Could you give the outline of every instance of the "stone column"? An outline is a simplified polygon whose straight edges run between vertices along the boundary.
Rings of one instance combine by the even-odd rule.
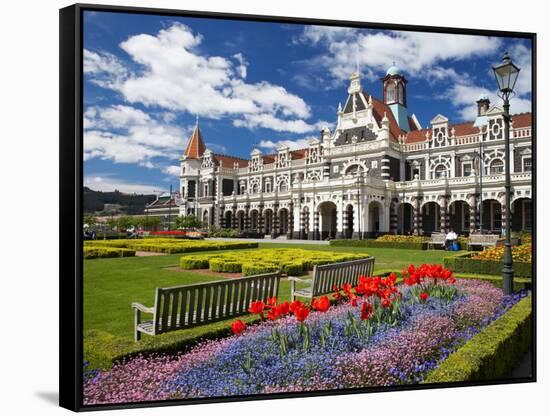
[[[272,224],[272,238],[276,238],[279,234],[279,205],[280,204],[276,203],[273,205]]]
[[[306,232],[305,231],[306,227],[305,226],[306,216],[306,212],[303,208],[300,212],[300,224],[299,239],[303,239],[307,238]]]
[[[440,218],[440,232],[446,233],[447,229],[447,216],[448,218],[447,200],[445,195],[441,195],[439,196]]]
[[[319,211],[315,209],[314,214],[313,221],[314,225],[313,238],[315,240],[320,240],[319,221]]]
[[[421,235],[422,231],[422,219],[419,196],[415,196],[417,197],[414,197],[413,206],[413,233],[416,235]]]
[[[294,206],[292,200],[289,204],[287,222],[288,220],[287,229],[287,236],[288,240],[293,238],[294,224]]]
[[[244,229],[245,231],[249,231],[250,229],[250,207],[248,204],[245,208],[244,221]]]
[[[260,204],[258,210],[258,230],[261,235],[264,235],[264,220],[263,211],[264,205],[262,204]]]
[[[342,209],[342,228],[340,232],[338,234],[337,238],[351,238],[348,234],[348,212],[347,207]]]
[[[237,205],[233,205],[232,208],[232,216],[231,218],[232,224],[231,228],[236,229],[238,228],[237,213]]]
[[[397,234],[398,224],[398,201],[396,198],[392,198],[390,206],[390,233],[393,234]]]
[[[384,181],[389,181],[390,177],[390,159],[386,156],[384,156],[381,160],[381,176]]]
[[[218,211],[219,215],[218,222],[220,228],[226,228],[225,221],[225,214],[224,216],[225,211],[225,207],[222,205],[218,207]]]

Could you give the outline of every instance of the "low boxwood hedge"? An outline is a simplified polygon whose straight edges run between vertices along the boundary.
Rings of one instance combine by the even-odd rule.
[[[426,250],[427,246],[427,242],[402,242],[384,241],[380,241],[373,239],[360,240],[346,239],[339,239],[335,240],[330,240],[329,245],[337,247],[355,247],[390,248],[403,249]]]
[[[166,238],[141,239],[109,240],[97,240],[85,242],[85,247],[113,247],[128,248],[137,251],[141,251],[160,252],[168,254],[218,250],[230,250],[258,248],[258,243],[254,242],[235,242],[215,241],[187,240]]]
[[[117,257],[130,257],[135,256],[135,250],[128,249],[124,248],[106,247],[102,247],[90,246],[86,245],[83,249],[83,255],[84,259],[110,258]]]
[[[532,346],[532,298],[530,294],[511,308],[508,312],[488,326],[484,331],[476,335],[457,351],[449,356],[442,364],[428,374],[423,383],[442,383],[472,381],[494,380],[507,377]]]
[[[468,273],[492,275],[498,275],[502,274],[502,262],[489,260],[473,259],[470,257],[475,253],[468,252],[445,258],[444,261],[444,267],[458,273]],[[513,265],[514,275],[524,277],[532,277],[532,263],[514,262]]]

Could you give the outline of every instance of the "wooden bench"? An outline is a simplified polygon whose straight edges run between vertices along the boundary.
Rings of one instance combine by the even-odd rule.
[[[431,235],[431,239],[427,243],[427,247],[428,249],[432,248],[433,250],[434,246],[438,246],[440,248],[444,247],[446,239],[446,234],[441,232],[433,232]]]
[[[484,248],[491,246],[495,246],[500,239],[500,235],[486,234],[471,234],[468,243],[468,251],[473,246],[480,246]]]
[[[333,292],[333,286],[339,287],[347,283],[354,285],[357,284],[360,275],[371,276],[373,272],[375,259],[371,256],[364,259],[355,260],[337,263],[322,265],[315,265],[313,269],[313,274],[311,278],[300,278],[292,276],[287,276],[291,283],[291,297],[293,301],[298,297],[307,298],[311,300],[315,297]],[[296,289],[296,283],[307,283],[307,287]]]
[[[280,272],[275,272],[266,274],[188,285],[165,288],[157,288],[154,306],[149,308],[139,303],[132,303],[135,321],[134,332],[134,341],[139,341],[142,333],[153,336],[171,331],[193,327],[227,319],[248,313],[248,309],[251,302],[259,300],[266,301],[270,297],[277,296],[280,282]],[[153,319],[141,322],[141,313],[153,314]]]

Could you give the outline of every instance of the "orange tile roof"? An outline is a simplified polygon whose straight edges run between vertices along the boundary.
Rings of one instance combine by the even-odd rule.
[[[514,129],[515,128],[521,128],[525,127],[532,126],[532,114],[530,113],[519,113],[521,114],[512,115],[512,120]]]
[[[186,157],[196,159],[201,157],[206,149],[205,143],[204,143],[200,129],[197,124],[187,144],[184,154]]]
[[[218,164],[218,165],[229,168],[233,168],[233,167],[236,162],[239,168],[240,168],[248,166],[248,160],[231,156],[219,154],[213,154],[213,158]]]

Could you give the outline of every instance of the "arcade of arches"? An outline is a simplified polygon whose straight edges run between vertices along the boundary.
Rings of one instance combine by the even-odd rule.
[[[505,214],[503,201],[495,199],[485,199],[482,204],[472,204],[476,198],[449,200],[445,196],[427,201],[414,200],[409,202],[399,202],[396,198],[389,204],[385,204],[381,201],[372,201],[361,206],[355,201],[349,202],[341,207],[333,201],[323,201],[312,210],[310,206],[298,207],[279,207],[243,209],[228,209],[221,213],[220,219],[223,228],[233,228],[242,231],[249,231],[262,235],[269,235],[274,238],[282,235],[297,239],[321,239],[371,237],[386,233],[416,235],[429,235],[434,232],[446,232],[452,228],[460,235],[467,235],[472,232],[478,232],[480,228],[489,233],[501,233]],[[512,217],[511,221],[512,231],[523,231],[530,230],[532,226],[532,200],[528,198],[515,198],[512,203]],[[212,216],[205,210],[203,214],[204,221],[212,221]]]

